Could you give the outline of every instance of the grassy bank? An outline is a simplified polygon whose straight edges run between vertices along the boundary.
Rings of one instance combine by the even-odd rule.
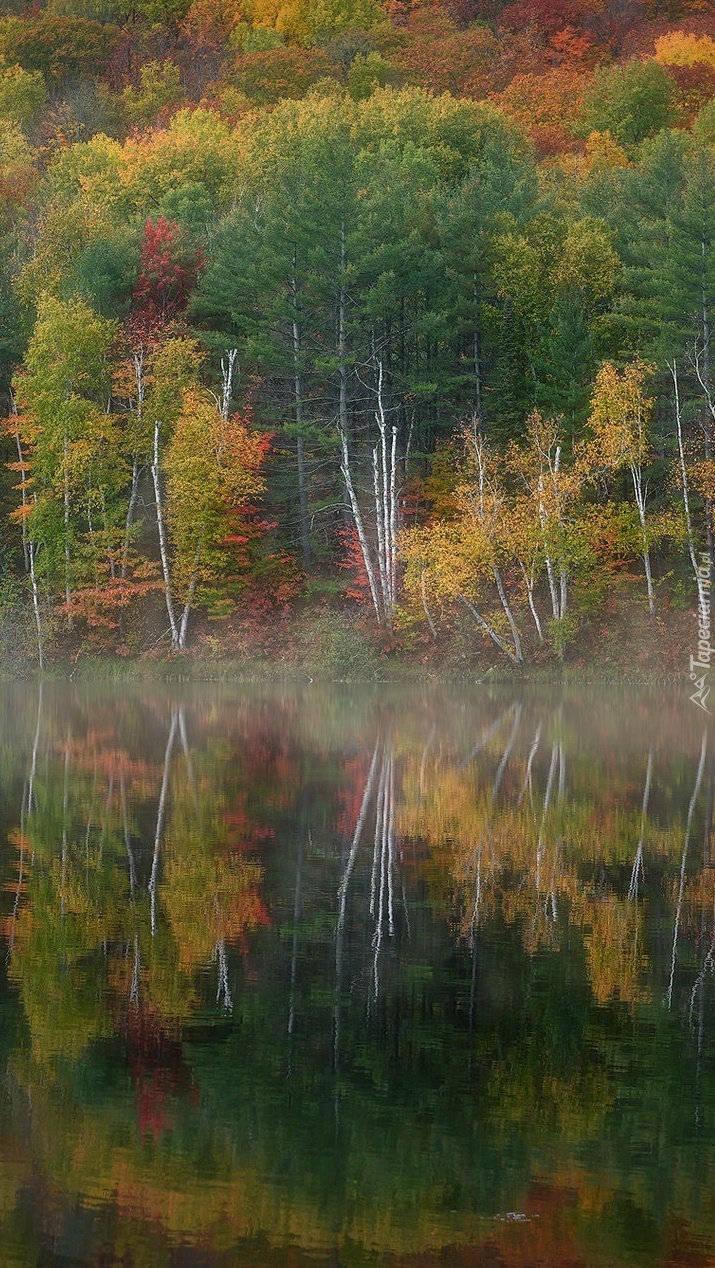
[[[458,618],[433,639],[421,625],[406,627],[389,636],[377,631],[368,618],[347,607],[309,609],[269,628],[247,630],[238,625],[221,628],[197,621],[189,650],[180,654],[168,651],[161,638],[147,651],[124,655],[102,651],[79,638],[72,644],[58,642],[47,649],[46,677],[60,680],[149,681],[352,681],[356,682],[507,681],[522,679],[537,682],[573,681],[673,683],[688,676],[690,654],[697,649],[697,624],[694,612],[663,607],[653,620],[641,602],[621,601],[597,620],[582,624],[560,660],[550,643],[529,645],[523,670],[513,665],[466,619]],[[0,615],[0,655],[4,677],[38,677],[35,635],[25,611],[7,601]]]

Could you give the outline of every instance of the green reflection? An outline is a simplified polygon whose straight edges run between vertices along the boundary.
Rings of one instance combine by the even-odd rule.
[[[714,744],[692,709],[675,698],[612,696],[326,690],[64,691],[5,688],[0,774],[3,793],[6,971],[0,1016],[5,1101],[0,1134],[0,1240],[9,1262],[168,1263],[179,1245],[193,1244],[214,1263],[428,1263],[444,1251],[452,1262],[647,1264],[712,1253],[715,1242],[715,1077],[712,1021],[715,902],[711,848]]]

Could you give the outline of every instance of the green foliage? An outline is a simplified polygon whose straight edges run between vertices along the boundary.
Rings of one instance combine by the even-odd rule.
[[[179,70],[175,63],[169,60],[160,63],[153,61],[144,64],[140,70],[140,85],[138,89],[126,88],[122,95],[122,111],[125,119],[130,126],[141,128],[156,122],[160,116],[175,109],[184,96]]]
[[[621,144],[632,147],[666,127],[674,121],[673,101],[673,80],[659,62],[634,59],[626,64],[597,69],[592,87],[587,91],[583,107],[582,128],[584,136],[594,131],[603,132],[608,131]]]
[[[32,615],[24,587],[17,577],[13,575],[8,566],[8,561],[3,559],[3,569],[0,575],[0,665],[2,672],[18,677],[23,676],[36,657],[36,646]]]
[[[115,26],[88,19],[59,16],[48,13],[0,31],[0,49],[8,61],[16,61],[27,71],[41,72],[49,80],[62,81],[75,76],[98,74],[102,72],[119,38],[119,31]]]
[[[284,36],[277,29],[260,26],[255,28],[244,22],[240,22],[235,25],[230,33],[228,41],[229,48],[245,53],[258,53],[281,47],[285,44]]]
[[[378,51],[373,50],[365,55],[359,54],[352,60],[348,71],[347,80],[348,91],[354,100],[361,100],[370,96],[376,88],[386,86],[392,75],[392,68]]]
[[[19,124],[26,131],[30,130],[37,122],[47,100],[47,92],[43,76],[39,71],[29,72],[18,66],[0,67],[0,118]]]
[[[89,243],[78,257],[73,274],[73,288],[83,298],[103,317],[122,318],[126,316],[137,275],[137,246],[135,235],[125,232],[109,237],[99,237]]]
[[[379,676],[379,662],[375,646],[359,623],[339,611],[327,609],[316,611],[305,617],[300,626],[301,660],[319,677],[334,681],[371,681]]]

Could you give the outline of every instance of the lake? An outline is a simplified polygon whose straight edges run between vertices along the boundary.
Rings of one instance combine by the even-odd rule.
[[[0,1259],[4,1265],[326,1266],[551,1265],[703,1265],[715,1263],[715,736],[686,691],[438,687],[58,686],[22,683],[3,686],[0,752],[4,965],[0,1003]]]

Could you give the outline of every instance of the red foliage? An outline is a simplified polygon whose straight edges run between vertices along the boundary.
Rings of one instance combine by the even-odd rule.
[[[130,326],[134,336],[144,341],[156,339],[163,330],[185,312],[191,292],[203,263],[202,252],[190,252],[182,245],[178,224],[160,215],[155,223],[149,216],[145,226],[140,259],[140,274],[132,295]]]
[[[129,1066],[135,1083],[138,1125],[142,1135],[151,1134],[157,1137],[172,1124],[167,1112],[167,1098],[189,1093],[192,1101],[196,1102],[197,1092],[191,1073],[185,1062],[181,1043],[167,1034],[157,1016],[148,1009],[130,1009],[126,1019],[125,1039]]]
[[[237,794],[237,798],[232,810],[224,812],[223,819],[229,830],[227,846],[232,854],[245,855],[252,853],[261,845],[275,837],[275,829],[256,820],[247,809],[247,792],[242,789]]]
[[[122,650],[116,637],[122,615],[133,605],[161,587],[161,582],[158,578],[158,565],[149,561],[131,560],[124,577],[120,575],[119,568],[115,566],[115,576],[111,575],[109,564],[105,561],[94,583],[79,587],[72,592],[69,602],[60,604],[60,609],[64,614],[86,625],[90,643],[100,650]]]
[[[258,505],[251,503],[235,509],[230,519],[230,528],[223,545],[231,552],[227,580],[240,600],[243,627],[250,636],[252,643],[260,642],[260,630],[270,630],[276,619],[287,616],[295,599],[302,589],[303,579],[293,556],[284,550],[272,551],[266,548],[266,536],[276,527],[275,522],[267,520]],[[252,434],[255,450],[255,472],[261,471],[270,450],[273,436],[269,433]]]
[[[538,125],[528,130],[528,135],[539,157],[546,158],[578,149],[578,142],[559,126]]]
[[[648,58],[654,56],[655,46],[658,39],[673,32],[674,28],[674,18],[661,17],[657,20],[642,20],[630,31],[622,46],[621,53],[624,58],[635,57]],[[708,36],[715,38],[715,17],[705,13],[693,14],[688,16],[682,15],[677,18],[677,31],[685,35]],[[672,68],[668,66],[669,74]]]
[[[697,63],[691,66],[684,66],[672,64],[667,66],[668,73],[676,85],[675,103],[681,112],[681,122],[686,125],[690,125],[695,115],[711,100],[715,97],[715,67],[705,63]]]
[[[345,589],[346,597],[354,600],[362,607],[372,607],[372,601],[368,577],[357,531],[353,524],[349,527],[340,529],[337,534],[343,551],[343,558],[338,562],[338,566],[348,574]]]
[[[516,0],[516,2],[505,7],[500,17],[500,25],[507,29],[516,30],[532,29],[539,37],[546,41],[566,28],[578,29],[582,26],[584,19],[592,10],[592,6],[585,0]]]
[[[410,41],[395,60],[395,64],[410,80],[436,92],[450,91],[455,95],[472,97],[479,99],[504,86],[508,78],[502,65],[500,44],[492,32],[483,26],[467,31],[458,31],[441,18],[431,18],[416,25]]]

